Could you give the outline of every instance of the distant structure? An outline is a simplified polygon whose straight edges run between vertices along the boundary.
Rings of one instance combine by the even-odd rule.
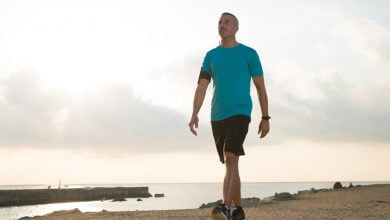
[[[88,201],[100,200],[104,199],[127,198],[148,198],[153,196],[148,192],[148,187],[101,187],[95,187],[91,188],[62,188],[61,190],[45,189],[30,189],[8,190],[0,190],[0,211],[1,207],[12,206],[28,205],[39,204],[52,203],[65,202]]]
[[[164,193],[155,193],[154,197],[159,198],[160,197],[164,197]]]
[[[61,189],[61,179],[59,179],[59,182],[58,189]]]
[[[51,185],[50,186],[49,184],[48,189],[51,189]]]

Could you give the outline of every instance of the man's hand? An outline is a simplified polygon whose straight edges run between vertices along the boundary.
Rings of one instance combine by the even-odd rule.
[[[260,138],[261,138],[265,137],[268,133],[270,129],[269,125],[269,121],[267,120],[261,120],[260,124],[259,125],[258,134],[260,134]]]
[[[189,125],[190,129],[191,132],[196,136],[197,136],[197,132],[194,128],[195,125],[195,128],[198,128],[198,122],[199,120],[197,115],[192,115],[191,119],[188,125]]]

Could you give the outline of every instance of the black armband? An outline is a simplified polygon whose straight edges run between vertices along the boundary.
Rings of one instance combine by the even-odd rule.
[[[209,73],[207,72],[201,71],[199,75],[198,81],[198,85],[200,80],[201,79],[205,79],[209,81],[210,82],[211,81],[211,77]]]

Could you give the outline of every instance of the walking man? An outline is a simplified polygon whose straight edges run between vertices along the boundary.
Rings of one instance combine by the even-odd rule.
[[[213,95],[211,107],[211,124],[214,139],[219,158],[222,164],[225,164],[226,170],[223,185],[223,203],[212,210],[212,218],[215,220],[245,219],[244,211],[241,206],[241,186],[238,163],[240,155],[245,155],[243,145],[251,119],[252,103],[250,95],[250,82],[252,78],[256,88],[259,101],[261,106],[262,118],[259,125],[258,132],[261,138],[265,137],[269,131],[268,100],[264,83],[263,72],[260,60],[256,50],[236,41],[235,35],[239,28],[239,23],[237,18],[233,14],[225,12],[221,16],[219,20],[218,29],[221,40],[220,45],[207,52],[202,65],[195,94],[193,106],[193,112],[189,124],[190,129],[193,134],[197,135],[195,128],[198,128],[198,114],[203,103],[207,88],[212,78],[213,81]]]

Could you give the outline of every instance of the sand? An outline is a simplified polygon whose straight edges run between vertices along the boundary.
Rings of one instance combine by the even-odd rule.
[[[296,195],[297,199],[284,201],[274,201],[270,204],[259,204],[254,207],[246,208],[244,207],[246,214],[248,220],[257,219],[281,219],[285,220],[290,219],[354,219],[377,219],[379,220],[390,219],[390,184],[380,184],[374,185],[360,186],[327,191],[328,192],[320,192],[301,194]],[[100,212],[88,212],[82,213],[77,210],[56,212],[43,216],[37,216],[29,219],[39,220],[44,219],[62,219],[66,220],[75,219],[81,220],[92,219],[103,219],[107,220],[114,219],[157,219],[161,220],[166,219],[210,219],[211,208],[205,208],[203,209],[190,209],[174,210],[152,211]],[[208,203],[213,201],[204,201]]]

